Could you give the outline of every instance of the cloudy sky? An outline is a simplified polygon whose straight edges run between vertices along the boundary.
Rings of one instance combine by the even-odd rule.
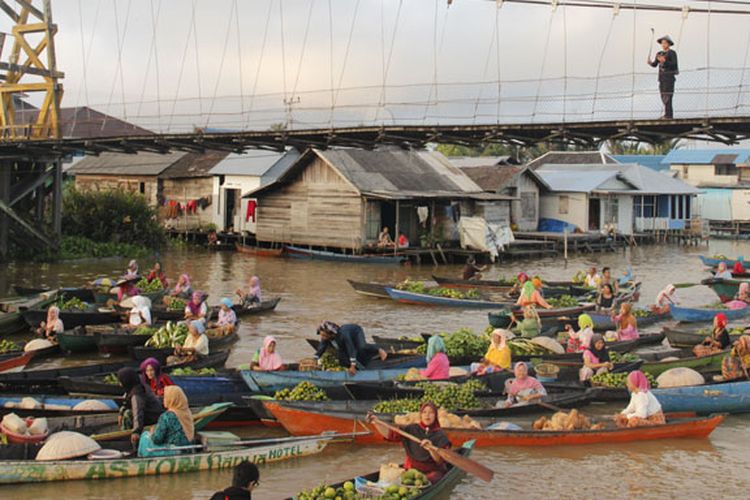
[[[492,0],[454,0],[451,6],[444,0],[52,0],[53,16],[60,29],[56,39],[59,70],[66,72],[64,106],[89,105],[155,130],[184,131],[196,126],[238,129],[264,129],[274,123],[289,121],[294,128],[383,123],[482,123],[656,116],[660,114],[655,72],[646,65],[652,26],[658,36],[668,32],[678,43],[681,69],[676,100],[677,116],[749,113],[750,98],[739,85],[750,86],[750,71],[745,72],[750,40],[750,16],[690,13],[685,19],[683,14],[622,10],[540,6],[507,3],[498,9]],[[709,2],[662,0],[638,0],[637,4],[684,5],[705,9]],[[713,8],[743,8],[714,2]]]

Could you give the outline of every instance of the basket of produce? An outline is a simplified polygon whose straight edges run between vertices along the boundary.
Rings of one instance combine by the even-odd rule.
[[[549,363],[540,363],[535,366],[534,369],[538,379],[542,382],[548,382],[556,380],[560,370],[559,366]]]

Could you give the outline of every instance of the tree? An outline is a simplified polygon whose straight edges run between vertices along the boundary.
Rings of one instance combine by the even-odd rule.
[[[629,140],[610,140],[606,142],[606,147],[610,154],[617,155],[663,155],[674,149],[678,149],[683,146],[682,139],[676,138],[654,143],[645,143]]]

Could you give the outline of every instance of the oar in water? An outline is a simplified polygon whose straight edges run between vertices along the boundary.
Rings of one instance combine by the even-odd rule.
[[[369,430],[362,432],[348,433],[338,434],[340,433],[325,432],[319,435],[297,436],[291,437],[271,438],[237,441],[219,444],[217,446],[221,448],[237,446],[250,446],[273,443],[290,443],[309,440],[316,438],[343,440],[348,440],[359,436],[372,434]],[[151,448],[147,450],[151,452],[160,451],[177,451],[195,449],[209,449],[209,444],[197,444],[193,445],[174,446]]]
[[[487,482],[491,481],[494,475],[493,471],[485,466],[477,462],[450,450],[439,448],[431,445],[430,450],[440,456],[446,462]],[[416,443],[421,444],[422,440],[410,434],[405,432],[399,428],[386,423],[376,417],[373,419],[386,428]]]

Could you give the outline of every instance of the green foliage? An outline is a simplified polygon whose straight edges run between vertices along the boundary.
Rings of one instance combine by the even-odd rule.
[[[54,253],[50,251],[43,260],[51,260],[58,259],[62,260],[88,258],[115,257],[113,256],[130,257],[143,257],[151,253],[143,246],[124,243],[108,242],[97,242],[87,238],[79,236],[63,236],[61,240],[59,249]]]
[[[454,383],[444,384],[436,384],[428,382],[416,383],[416,387],[423,389],[425,394],[420,398],[406,398],[381,401],[374,406],[372,411],[378,413],[398,413],[418,411],[423,402],[432,402],[439,408],[443,408],[448,411],[471,409],[481,407],[481,402],[476,396],[475,392],[488,390],[485,384],[477,380],[473,380],[459,385]]]

